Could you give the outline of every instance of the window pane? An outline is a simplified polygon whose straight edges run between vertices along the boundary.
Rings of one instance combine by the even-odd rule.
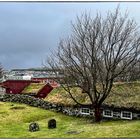
[[[81,112],[87,114],[91,113],[89,112],[91,111],[87,108],[82,108]]]
[[[111,111],[109,110],[105,110],[104,114],[108,116],[112,116]]]
[[[125,119],[129,118],[127,119],[132,119],[132,113],[131,112],[127,112],[123,111],[121,117],[123,118],[127,118]]]

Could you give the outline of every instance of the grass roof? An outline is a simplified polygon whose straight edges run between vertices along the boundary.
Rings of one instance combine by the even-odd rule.
[[[134,108],[138,110],[140,110],[140,82],[136,82],[132,83],[114,83],[112,90],[109,97],[104,101],[104,104],[106,104],[110,106],[122,107],[129,108]],[[48,96],[47,96],[45,100],[49,101],[49,102],[65,104],[66,105],[74,105],[76,104],[70,97],[68,93],[61,88],[57,88],[53,90],[52,91]],[[88,96],[80,91],[82,90],[78,88],[73,88],[72,91],[73,89],[74,96],[80,103],[89,104],[91,103]]]
[[[32,93],[36,93],[36,95],[39,91],[40,90],[46,85],[43,83],[31,83],[29,86],[25,87],[25,88],[22,92],[23,94],[27,94],[28,92],[28,94]]]

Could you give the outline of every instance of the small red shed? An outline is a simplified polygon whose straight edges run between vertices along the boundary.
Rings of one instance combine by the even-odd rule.
[[[40,98],[44,98],[52,91],[53,87],[48,83],[42,83],[41,81],[37,80],[9,80],[5,81],[1,83],[0,84],[1,87],[4,88],[5,88],[5,92],[9,94],[24,94],[33,95],[35,97]]]
[[[4,87],[6,89],[6,93],[8,93],[11,94],[9,93],[14,94],[20,94],[24,88],[30,84],[31,83],[38,83],[39,81],[24,80],[9,80],[5,81],[1,83],[1,87]]]

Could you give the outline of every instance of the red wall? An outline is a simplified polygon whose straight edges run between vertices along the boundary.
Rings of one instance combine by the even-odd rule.
[[[47,84],[38,92],[39,93],[35,96],[41,98],[45,98],[53,89],[53,87],[51,85]]]
[[[8,80],[4,82],[1,84],[1,85],[6,88],[6,93],[17,94],[21,93],[22,90],[31,83],[38,83],[38,81],[23,80]]]

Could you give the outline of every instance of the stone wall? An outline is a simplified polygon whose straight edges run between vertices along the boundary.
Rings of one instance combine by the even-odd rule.
[[[31,96],[26,95],[14,94],[10,94],[0,93],[0,101],[5,102],[10,102],[23,103],[31,106],[38,107],[45,109],[51,109],[53,106],[53,104],[48,102],[41,99],[35,98]]]

